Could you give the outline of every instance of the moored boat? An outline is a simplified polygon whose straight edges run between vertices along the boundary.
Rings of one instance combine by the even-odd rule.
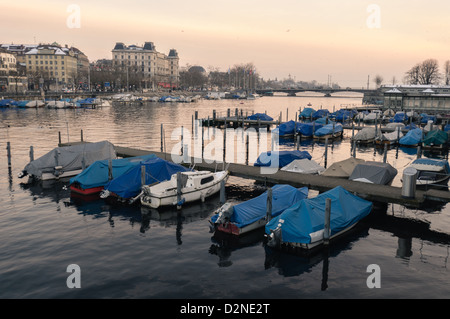
[[[306,159],[301,159],[292,161],[291,163],[281,168],[282,171],[286,171],[298,173],[309,174],[318,174],[324,171],[326,169],[318,164],[318,163],[311,159],[308,159],[304,158]]]
[[[371,161],[367,161],[356,165],[353,171],[349,177],[349,180],[384,185],[390,185],[397,174],[397,170],[388,163],[379,162]]]
[[[327,139],[332,139],[340,137],[342,137],[343,133],[343,128],[342,124],[336,123],[330,123],[317,130],[314,134],[314,139],[324,140]]]
[[[116,153],[114,147],[114,145],[107,141],[101,141],[103,142],[91,143],[85,143],[77,145],[58,147],[37,159],[32,161],[26,165],[23,171],[19,175],[19,179],[27,175],[35,179],[42,180],[58,179],[65,177],[71,177],[77,175],[82,172],[82,170],[98,160],[107,160],[116,158]]]
[[[284,185],[280,184],[272,187],[272,193],[271,210],[267,208],[268,196],[268,190],[259,196],[244,202],[234,205],[227,203],[220,207],[212,217],[210,221],[214,230],[235,235],[240,235],[262,227],[267,223],[269,219],[277,216],[297,202],[308,197],[308,187],[298,189],[289,185]]]
[[[90,195],[100,193],[104,188],[104,187],[109,181],[122,175],[137,165],[141,164],[141,163],[157,157],[152,154],[141,156],[107,160],[96,161],[78,175],[70,179],[69,185],[71,191],[83,195]]]
[[[152,186],[148,185],[143,186],[142,189],[143,193],[140,199],[142,205],[154,208],[158,208],[162,206],[171,206],[175,205],[180,206],[185,203],[201,200],[203,201],[208,197],[217,193],[220,189],[220,185],[222,181],[226,181],[229,173],[226,171],[211,172],[207,171],[192,171],[190,172],[180,172],[180,200],[178,200],[177,187],[178,174],[173,174],[170,180],[156,184]]]
[[[351,141],[360,144],[370,144],[374,142],[376,137],[376,129],[373,127],[364,127],[351,138]]]
[[[416,186],[424,186],[436,184],[439,185],[447,185],[450,175],[450,169],[449,164],[447,160],[434,159],[426,158],[420,158],[413,161],[407,168],[411,167],[417,170],[416,181]]]
[[[349,231],[371,212],[373,204],[349,192],[342,187],[338,186],[313,198],[303,199],[292,206],[266,224],[265,231],[268,242],[268,246],[278,248],[289,247],[309,252],[314,249],[319,247],[324,243],[325,223],[325,216],[326,200],[331,198],[329,234],[329,240],[331,241]]]
[[[310,160],[312,157],[308,151],[301,151],[295,150],[293,151],[273,151],[265,152],[261,153],[254,164],[254,166],[265,167],[275,167],[280,168],[285,166],[289,164],[293,161],[297,159],[303,159],[305,158]]]

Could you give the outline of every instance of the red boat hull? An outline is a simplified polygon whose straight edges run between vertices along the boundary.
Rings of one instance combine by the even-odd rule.
[[[103,186],[91,188],[85,189],[80,188],[78,185],[70,185],[70,190],[79,194],[86,195],[91,195],[99,193],[102,191],[104,187]]]

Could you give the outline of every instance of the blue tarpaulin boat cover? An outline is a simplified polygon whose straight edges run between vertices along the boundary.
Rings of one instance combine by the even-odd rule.
[[[70,184],[77,183],[82,187],[80,188],[86,189],[103,186],[109,182],[109,160],[103,160],[95,162],[82,172],[76,176],[70,179]],[[156,156],[152,154],[142,156],[117,159],[112,159],[112,177],[115,178],[120,176],[125,173],[130,169],[135,166],[140,164],[141,162],[156,158]]]
[[[270,221],[265,227],[265,232],[268,234],[275,229],[281,224],[281,230],[282,242],[291,243],[299,243],[308,244],[312,242],[311,237],[323,237],[323,233],[325,216],[325,205],[327,197],[331,199],[331,209],[330,224],[331,236],[353,225],[368,215],[372,208],[372,203],[352,194],[339,185],[338,187],[323,193],[314,198],[301,200]]]
[[[424,158],[420,158],[415,160],[410,164],[413,165],[432,165],[438,167],[442,169],[447,173],[449,173],[450,171],[450,166],[447,160],[441,159],[443,160],[435,159]]]
[[[439,145],[446,144],[448,140],[448,135],[446,132],[439,130],[435,130],[428,132],[422,142],[425,145]]]
[[[408,115],[407,117],[406,113],[402,112],[398,112],[394,115],[393,119],[390,120],[390,122],[394,122],[398,123],[400,122],[404,122],[408,120]]]
[[[124,199],[128,199],[137,196],[141,190],[141,166],[144,165],[146,174],[145,183],[147,185],[168,180],[170,179],[172,175],[180,171],[181,172],[188,171],[188,169],[183,166],[156,157],[156,158],[148,160],[132,168],[125,173],[109,182],[105,185],[104,189],[109,191]]]
[[[296,123],[292,120],[287,122],[286,122],[279,125],[278,128],[278,132],[279,136],[292,135],[295,133],[295,129]]]
[[[284,151],[264,152],[260,154],[260,155],[254,164],[254,166],[267,166],[267,167],[271,166],[271,160],[278,156],[278,167],[283,167],[291,163],[293,160],[306,158],[310,160],[312,158],[308,151],[300,151],[296,150],[294,151]]]
[[[299,118],[303,117],[306,118],[310,118],[311,116],[312,115],[317,111],[312,108],[306,108],[300,113]]]
[[[330,123],[317,130],[316,129],[315,135],[318,136],[323,136],[334,133],[341,132],[343,131],[343,127],[341,124],[337,123]]]
[[[423,124],[427,124],[429,122],[427,121],[431,121],[435,124],[437,119],[436,116],[425,114],[427,113],[424,113],[420,114],[421,119],[421,123]]]
[[[265,217],[266,216],[267,202],[267,191],[262,194],[262,195],[233,206],[233,212],[231,216],[230,221],[240,228],[253,223]],[[276,217],[289,207],[301,200],[307,198],[308,194],[308,187],[298,188],[288,185],[281,184],[272,187],[272,217]],[[218,213],[211,218],[212,224],[218,219]]]
[[[314,135],[313,129],[314,127],[314,131],[316,131],[325,125],[320,123],[315,122],[311,122],[309,123],[299,123],[299,125],[297,127],[297,132],[303,135],[304,136],[309,136],[309,137]]]
[[[258,120],[258,119],[262,121],[273,121],[273,118],[264,113],[255,113],[255,114],[248,116],[247,119],[252,120]]]
[[[324,109],[321,109],[317,110],[317,111],[313,113],[313,118],[315,119],[324,117],[328,114],[330,113],[329,110]]]
[[[399,140],[399,144],[402,145],[415,145],[421,142],[422,140],[422,131],[420,128],[416,128],[411,130],[403,137]]]

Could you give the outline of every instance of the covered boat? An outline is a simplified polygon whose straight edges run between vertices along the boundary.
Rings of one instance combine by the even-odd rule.
[[[376,137],[376,131],[374,127],[364,127],[351,138],[352,142],[354,141],[360,144],[366,144],[373,143]]]
[[[265,152],[261,153],[254,164],[254,166],[262,166],[267,167],[272,166],[272,161],[272,160],[276,160],[273,165],[276,165],[275,162],[278,161],[278,167],[280,168],[285,166],[297,159],[305,159],[305,158],[310,160],[312,157],[308,151],[302,151],[295,150],[293,151],[273,151]]]
[[[364,120],[363,118],[364,123],[373,123],[377,121],[377,122],[381,119],[382,115],[380,111],[372,111],[364,116]]]
[[[103,142],[91,143],[86,143],[70,146],[58,147],[39,158],[26,165],[24,169],[19,175],[20,178],[28,175],[34,178],[42,180],[56,179],[78,175],[82,170],[98,160],[107,160],[116,158],[116,153],[114,147],[114,145],[107,141],[101,141]]]
[[[312,108],[307,107],[303,109],[303,110],[299,115],[299,119],[308,119],[312,118],[313,114],[317,111],[316,110]]]
[[[371,161],[366,161],[365,163],[361,163],[355,166],[354,170],[349,177],[349,180],[370,183],[385,185],[390,185],[397,174],[397,170],[388,163],[379,162]]]
[[[325,138],[331,139],[339,137],[341,137],[343,133],[343,128],[342,124],[336,123],[330,123],[317,130],[314,134],[314,139],[327,139]]]
[[[317,123],[315,120],[314,122],[302,123],[298,123],[297,128],[297,133],[301,134],[302,137],[313,137],[313,136],[315,132],[316,131],[324,126],[324,124]]]
[[[110,196],[123,200],[128,200],[140,194],[142,185],[142,166],[145,166],[145,185],[150,185],[169,180],[172,176],[178,172],[187,172],[189,169],[181,165],[155,157],[133,167],[125,173],[111,180],[105,185],[101,195],[102,198],[106,198]]]
[[[152,154],[140,156],[117,159],[111,159],[111,170],[109,164],[110,160],[103,160],[95,162],[82,172],[76,176],[70,179],[70,188],[72,192],[78,193],[84,195],[89,195],[101,192],[106,184],[111,180],[120,176],[135,166],[140,164],[148,160],[156,158],[156,156]]]
[[[293,136],[295,132],[296,124],[292,119],[291,121],[285,122],[281,124],[276,128],[278,130],[273,130],[273,132],[277,132],[280,137],[291,137]]]
[[[409,166],[417,170],[416,181],[416,186],[421,186],[435,184],[447,184],[450,176],[450,169],[449,164],[447,160],[432,159],[426,158],[420,158],[413,161]]]
[[[347,159],[342,161],[336,162],[329,166],[321,175],[326,176],[344,178],[348,179],[351,174],[356,166],[357,165],[365,162],[365,160],[351,157]]]
[[[314,118],[312,119],[317,119],[325,117],[330,114],[329,110],[325,109],[321,109],[317,110],[317,111],[313,113],[312,117]]]
[[[253,230],[264,226],[267,222],[267,214],[268,190],[259,196],[244,202],[234,205],[227,203],[217,210],[215,215],[211,216],[211,223],[216,230],[236,235],[240,235]],[[275,217],[294,204],[303,199],[307,198],[308,194],[308,187],[298,189],[292,186],[280,184],[272,187],[272,201],[271,218]]]
[[[338,186],[313,198],[301,200],[270,221],[265,227],[265,232],[268,239],[268,246],[281,248],[284,246],[296,247],[301,249],[310,250],[323,244],[325,227],[325,208],[327,198],[331,199],[330,230],[329,237],[330,241],[348,231],[371,212],[372,207],[372,203],[352,194],[340,186]]]
[[[423,138],[422,144],[423,148],[434,149],[442,149],[447,147],[448,137],[447,133],[443,131],[439,130],[433,130],[429,132],[428,132],[424,139]]]
[[[417,129],[412,129],[403,137],[399,140],[399,144],[403,146],[412,146],[414,147],[419,145],[420,142],[421,144],[422,138],[422,130],[419,128],[415,128]]]
[[[211,172],[207,171],[190,171],[188,172],[181,172],[180,199],[178,201],[177,186],[178,174],[173,174],[170,180],[153,185],[144,185],[142,188],[141,204],[153,208],[158,208],[162,206],[171,206],[175,205],[180,206],[185,203],[201,200],[203,201],[207,198],[219,192],[221,182],[227,180],[228,172],[226,171]]]
[[[393,145],[398,143],[400,139],[404,136],[399,127],[396,131],[390,132],[386,132],[379,135],[375,138],[375,143],[379,145],[385,145],[383,144]]]
[[[299,173],[308,174],[318,174],[324,171],[326,169],[318,164],[318,163],[311,159],[312,160],[306,159],[298,159],[300,160],[295,160],[290,163],[282,168],[281,169],[282,171],[286,171]]]
[[[252,120],[270,121],[273,121],[273,118],[268,115],[264,113],[256,113],[247,117],[247,119]]]
[[[397,112],[391,120],[391,122],[402,123],[406,122],[408,119],[408,117],[406,113],[404,112]]]

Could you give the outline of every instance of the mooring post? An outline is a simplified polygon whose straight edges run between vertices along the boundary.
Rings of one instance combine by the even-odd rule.
[[[144,186],[146,183],[146,169],[145,165],[141,165],[141,186]]]
[[[184,133],[184,128],[185,127],[181,126],[181,155],[183,155],[184,139],[184,135],[183,137]]]
[[[421,158],[421,145],[418,145],[417,150],[417,159]]]
[[[62,132],[58,131],[58,141],[59,141],[58,145],[61,145],[62,141],[61,143],[61,133]]]
[[[356,141],[353,141],[353,158],[356,158]]]
[[[226,151],[226,143],[227,127],[227,123],[225,122],[224,132],[223,141],[223,163],[225,163]]]
[[[324,162],[324,168],[327,168],[327,161],[328,145],[328,138],[326,138],[325,141],[325,147]]]
[[[297,137],[297,150],[299,150],[301,135],[302,134],[298,134]]]
[[[163,123],[161,123],[160,131],[161,139],[161,152],[163,152]]]
[[[7,151],[8,166],[10,169],[11,165],[11,146],[9,141],[8,140],[6,149]]]
[[[272,202],[273,192],[271,187],[269,187],[267,191],[267,197],[266,214],[266,222],[270,221],[272,216]]]
[[[249,135],[247,131],[246,138],[246,159],[245,164],[248,165],[249,163]]]
[[[177,172],[177,208],[178,210],[181,209],[181,204],[182,186],[182,177],[181,172]]]
[[[384,146],[383,162],[384,163],[386,163],[387,159],[387,143],[385,143]]]
[[[81,142],[83,142],[83,138],[84,140],[83,135],[83,131],[81,128],[81,135],[80,139],[81,137]]]
[[[326,199],[325,208],[325,212],[324,231],[323,237],[324,243],[324,245],[328,246],[330,238],[330,229],[331,209],[331,199],[329,198]]]
[[[30,146],[29,156],[30,158],[30,162],[34,161],[34,150],[33,146]]]
[[[113,179],[112,164],[112,159],[109,159],[108,162],[108,179],[111,180]]]
[[[223,179],[220,184],[220,203],[223,205],[226,201],[225,183],[225,179]]]
[[[354,126],[354,122],[352,122],[352,141],[354,137],[354,133],[355,127]]]

